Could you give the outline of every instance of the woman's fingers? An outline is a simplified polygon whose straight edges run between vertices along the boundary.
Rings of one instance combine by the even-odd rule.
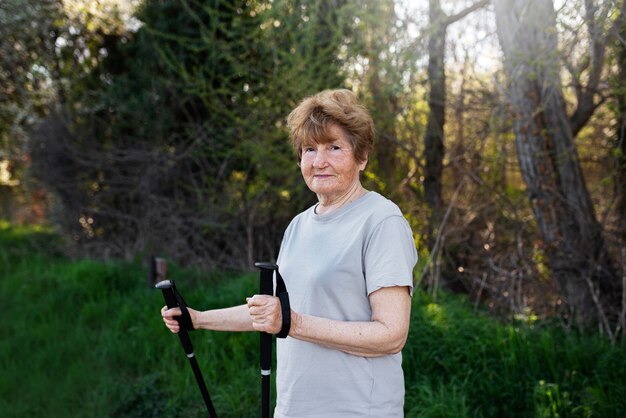
[[[161,314],[166,327],[173,333],[178,333],[180,330],[180,326],[178,322],[175,318],[181,315],[181,310],[177,307],[169,309],[166,305],[161,310]]]
[[[266,295],[255,295],[246,299],[249,311],[249,314],[255,330],[275,334],[279,332],[282,326],[282,316],[281,312],[280,301],[277,297]]]

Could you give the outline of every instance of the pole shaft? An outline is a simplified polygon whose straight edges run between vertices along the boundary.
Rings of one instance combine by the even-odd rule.
[[[217,414],[213,405],[207,388],[198,365],[196,358],[194,357],[188,357],[195,377],[199,387],[208,412],[210,418],[217,418]]]
[[[209,395],[206,385],[195,357],[193,346],[187,330],[181,324],[178,334],[181,344],[186,355],[190,362],[193,372],[201,393],[210,418],[217,418],[217,415]],[[161,289],[165,301],[168,308],[179,306],[174,293],[176,292],[174,282],[169,280],[165,280],[156,284],[156,288]],[[176,318],[179,323],[181,323],[180,319]]]
[[[271,381],[270,377],[272,358],[272,335],[261,331],[260,336],[260,355],[261,377],[261,418],[270,418],[271,404],[270,398],[271,392]],[[273,295],[274,291],[273,286],[273,275],[274,271],[273,266],[256,264],[260,269],[260,294]]]

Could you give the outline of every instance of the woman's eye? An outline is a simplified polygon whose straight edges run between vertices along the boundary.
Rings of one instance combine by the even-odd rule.
[[[339,150],[342,148],[338,145],[336,145],[334,144],[329,147],[333,150]]]

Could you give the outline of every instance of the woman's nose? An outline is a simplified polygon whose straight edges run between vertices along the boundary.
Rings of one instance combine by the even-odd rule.
[[[313,161],[313,166],[317,168],[321,168],[327,165],[327,156],[326,151],[322,149],[323,150],[317,150],[315,154],[315,157]]]

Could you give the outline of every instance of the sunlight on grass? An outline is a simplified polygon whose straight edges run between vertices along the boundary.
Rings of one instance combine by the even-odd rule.
[[[523,311],[518,313],[514,314],[514,318],[515,320],[523,323],[528,326],[531,326],[539,320],[539,317],[528,307],[526,307]]]
[[[434,319],[442,320],[443,311],[442,307],[438,304],[434,303],[431,303],[426,306],[426,310],[429,315]]]
[[[43,225],[13,225],[8,221],[0,218],[0,232],[7,235],[9,237],[16,237],[16,238],[29,236],[30,235],[40,233],[52,233],[53,229],[47,226]]]
[[[432,324],[441,327],[447,327],[448,325],[447,317],[444,308],[440,304],[434,303],[429,303],[425,308],[427,316],[430,320]]]

